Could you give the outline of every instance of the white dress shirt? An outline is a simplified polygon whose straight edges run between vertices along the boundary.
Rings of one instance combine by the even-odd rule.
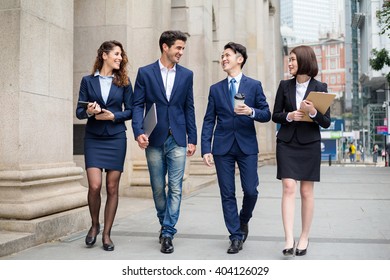
[[[176,63],[173,68],[169,69],[162,64],[160,60],[159,61],[159,65],[162,78],[164,84],[164,88],[166,92],[166,95],[168,102],[170,99],[173,87],[176,74]]]
[[[228,76],[228,88],[230,92],[230,83],[231,79],[233,79],[234,78],[236,82],[235,81],[236,93],[241,93],[237,90],[239,89],[240,82],[242,78],[243,73],[241,72],[235,77]],[[255,112],[253,108],[251,108],[252,110],[252,114],[248,116],[254,119],[255,113]],[[244,95],[246,94],[244,93],[243,93]]]
[[[97,70],[94,75],[95,76],[99,76],[99,81],[101,90],[101,94],[103,99],[106,104],[107,102],[107,101],[114,76],[115,75],[107,76],[103,76],[99,74],[101,73]]]
[[[296,81],[296,107],[298,111],[300,109],[300,105],[303,100],[309,83],[311,79],[309,79],[309,80],[303,83],[298,83],[298,81]]]

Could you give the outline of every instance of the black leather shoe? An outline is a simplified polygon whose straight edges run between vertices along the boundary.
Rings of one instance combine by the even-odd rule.
[[[161,227],[159,234],[159,243],[161,244],[163,238],[162,237],[162,233],[163,227]]]
[[[249,231],[248,224],[242,223],[240,225],[240,229],[243,233],[243,241],[242,239],[243,243],[244,243],[248,236]]]
[[[235,254],[239,252],[241,249],[242,251],[243,245],[243,241],[241,240],[234,239],[233,241],[232,239],[230,246],[227,251],[228,254]]]
[[[99,223],[97,230],[96,235],[94,236],[90,234],[93,228],[92,227],[90,228],[88,233],[85,239],[85,242],[87,246],[93,246],[96,242],[97,235],[99,234],[100,230],[100,225]]]
[[[174,249],[172,241],[172,238],[170,237],[162,237],[161,248],[160,252],[167,254],[171,253],[175,250]]]
[[[295,253],[296,256],[302,256],[306,255],[308,246],[309,246],[309,241],[308,239],[308,243],[306,248],[304,249],[300,249],[296,248]]]
[[[106,251],[113,251],[115,247],[115,246],[112,242],[108,243],[104,243],[103,241],[103,249]]]
[[[287,256],[294,255],[295,240],[292,248],[288,248],[284,249],[283,250],[282,252],[284,256]]]

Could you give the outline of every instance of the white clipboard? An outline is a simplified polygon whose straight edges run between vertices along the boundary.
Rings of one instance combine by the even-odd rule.
[[[156,105],[154,102],[151,107],[147,113],[144,118],[143,125],[145,135],[149,137],[157,124],[157,116]]]

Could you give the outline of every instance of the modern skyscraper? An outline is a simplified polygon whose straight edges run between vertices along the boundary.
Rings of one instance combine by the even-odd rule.
[[[334,34],[339,35],[343,33],[344,26],[343,21],[343,6],[344,1],[330,0],[313,0],[309,1],[305,0],[280,0],[281,8],[281,26],[286,25],[293,30],[295,38],[288,43],[294,43],[298,44],[306,42],[315,42],[319,40],[319,38],[324,36],[324,34]]]

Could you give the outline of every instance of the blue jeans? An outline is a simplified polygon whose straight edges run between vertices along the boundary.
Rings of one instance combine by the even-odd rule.
[[[146,155],[150,177],[150,179],[157,216],[162,227],[162,236],[172,238],[177,231],[175,227],[179,217],[180,207],[182,192],[182,183],[186,160],[186,147],[178,146],[172,135],[170,135],[161,147],[153,147],[149,146],[146,150]],[[166,192],[166,175],[168,172],[168,187]]]

